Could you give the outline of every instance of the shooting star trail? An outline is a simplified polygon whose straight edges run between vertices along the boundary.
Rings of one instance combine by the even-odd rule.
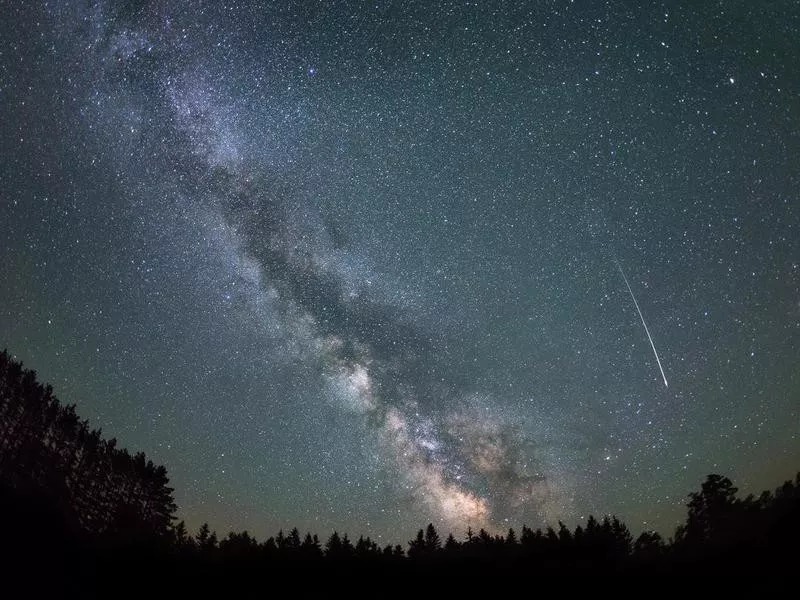
[[[619,262],[615,261],[615,263],[625,283],[640,317],[655,357],[665,385],[665,387],[668,387],[668,383],[666,378],[652,338],[649,331],[640,308],[625,274]]]

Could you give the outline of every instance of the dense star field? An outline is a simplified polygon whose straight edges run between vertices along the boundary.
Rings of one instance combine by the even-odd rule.
[[[712,471],[728,475],[745,493],[773,487],[797,471],[800,460],[800,8],[796,2],[671,2],[638,9],[625,2],[171,2],[0,2],[0,349],[5,346],[110,438],[167,466],[182,516],[193,529],[205,521],[220,532],[245,529],[261,537],[292,526],[326,535],[334,529],[399,543],[429,520],[444,532],[581,522],[591,514],[616,513],[634,529],[655,528],[668,535],[685,513],[686,496]]]

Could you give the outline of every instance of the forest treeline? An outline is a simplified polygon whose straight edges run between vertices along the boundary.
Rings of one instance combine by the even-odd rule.
[[[142,453],[130,454],[77,417],[74,405],[61,405],[50,386],[39,384],[35,374],[5,352],[0,353],[0,530],[4,564],[27,565],[46,557],[76,569],[95,569],[99,564],[121,566],[125,560],[155,561],[169,572],[245,570],[291,565],[330,569],[335,568],[408,569],[410,565],[438,570],[466,564],[514,570],[590,573],[630,569],[660,572],[690,572],[712,566],[757,569],[789,569],[800,557],[800,475],[771,492],[740,498],[731,480],[718,474],[709,475],[698,490],[688,495],[686,520],[668,540],[650,530],[635,536],[617,517],[592,518],[572,529],[560,522],[555,527],[510,529],[502,535],[469,529],[464,537],[443,536],[431,523],[404,544],[380,545],[368,537],[351,538],[336,531],[325,538],[291,529],[259,542],[245,530],[220,537],[205,524],[193,535],[182,521],[176,522],[176,508],[165,467],[155,465]]]

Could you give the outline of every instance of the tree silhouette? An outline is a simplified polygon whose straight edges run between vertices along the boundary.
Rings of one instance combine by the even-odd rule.
[[[325,555],[330,558],[342,558],[343,554],[343,547],[341,539],[337,531],[334,531],[325,544]]]
[[[511,546],[516,546],[517,544],[517,539],[516,534],[513,528],[509,528],[506,538],[506,543]]]
[[[217,536],[215,532],[211,532],[208,524],[204,523],[200,528],[195,538],[197,546],[200,552],[207,555],[213,552],[217,549]]]
[[[285,546],[289,553],[297,553],[301,546],[301,540],[299,531],[295,526],[290,532],[289,536],[287,537]]]
[[[424,548],[427,555],[432,555],[441,550],[441,541],[437,531],[432,523],[429,523],[425,531]]]
[[[246,530],[239,533],[230,532],[227,537],[219,543],[219,551],[222,556],[228,560],[240,560],[250,559],[255,555],[258,548],[257,542]]]
[[[377,557],[380,552],[377,544],[368,537],[360,536],[355,546],[355,556],[362,559]]]
[[[322,550],[319,538],[315,535],[312,535],[309,531],[306,535],[300,547],[300,552],[303,558],[308,559],[316,559],[322,557]]]
[[[645,531],[640,534],[633,546],[633,552],[636,556],[652,560],[661,556],[665,550],[664,542],[662,536],[656,532],[650,531]]]
[[[423,530],[420,528],[415,539],[408,542],[409,549],[408,552],[408,557],[414,559],[422,558],[426,553],[425,535]]]
[[[737,489],[728,478],[715,474],[710,474],[702,485],[701,490],[690,494],[688,518],[685,527],[679,530],[678,537],[682,542],[691,545],[698,545],[706,542],[710,542],[723,535],[729,520],[733,515],[737,505],[736,496]]]
[[[355,551],[354,547],[347,533],[345,533],[342,538],[342,542],[341,546],[343,557],[350,558],[354,555]]]

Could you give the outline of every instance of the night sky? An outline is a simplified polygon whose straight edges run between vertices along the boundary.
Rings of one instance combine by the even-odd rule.
[[[712,471],[728,475],[744,494],[776,486],[800,469],[800,8],[797,2],[624,2],[265,2],[76,2],[0,2],[0,347],[6,347],[105,435],[167,467],[187,525],[250,531],[260,538],[294,526],[326,536],[335,529],[402,544],[430,520],[444,532],[580,522],[591,514],[615,513],[634,529],[655,528],[668,536],[685,514],[686,497]]]

